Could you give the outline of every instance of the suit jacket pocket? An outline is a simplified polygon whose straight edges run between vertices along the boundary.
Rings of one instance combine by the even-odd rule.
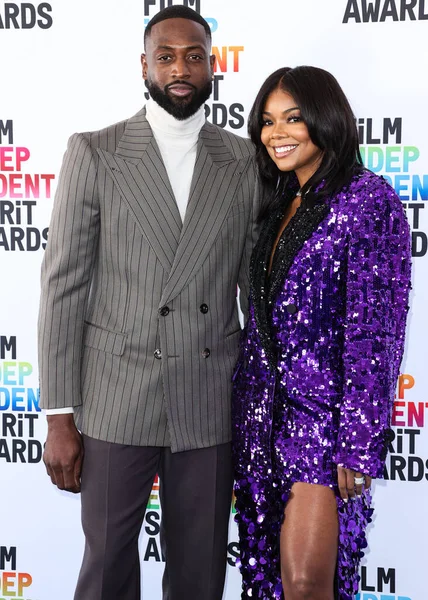
[[[116,332],[85,321],[85,329],[84,333],[83,344],[88,347],[97,349],[114,355],[121,356],[124,352],[127,335],[126,333]]]

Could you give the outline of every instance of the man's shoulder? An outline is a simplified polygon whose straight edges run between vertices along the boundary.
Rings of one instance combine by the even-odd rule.
[[[99,130],[83,132],[79,134],[85,138],[91,148],[104,150],[108,152],[114,152],[125,130],[128,120],[124,120]]]
[[[205,127],[205,128],[214,132],[219,136],[225,146],[229,149],[236,160],[238,160],[254,155],[254,147],[251,141],[247,138],[242,137],[207,121]]]
[[[104,150],[111,153],[115,152],[117,146],[125,131],[125,130],[129,123],[134,129],[149,128],[149,126],[145,117],[145,112],[143,108],[138,113],[127,119],[118,122],[98,130],[83,132],[76,135],[80,135],[84,137],[91,148]]]

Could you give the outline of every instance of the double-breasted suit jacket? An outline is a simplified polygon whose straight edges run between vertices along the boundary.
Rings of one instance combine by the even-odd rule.
[[[116,443],[170,447],[175,452],[229,442],[231,437],[230,411],[231,375],[237,357],[240,328],[236,299],[237,283],[241,289],[241,299],[247,299],[249,258],[256,239],[259,197],[250,142],[206,122],[201,130],[186,216],[182,223],[162,159],[143,109],[129,120],[97,132],[78,134],[71,137],[59,179],[42,271],[42,291],[39,324],[39,347],[41,406],[47,408],[74,407],[77,426],[88,436]]]

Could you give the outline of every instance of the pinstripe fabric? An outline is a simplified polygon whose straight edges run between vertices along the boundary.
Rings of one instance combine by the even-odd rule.
[[[230,378],[237,354],[239,326],[235,297],[238,281],[245,301],[248,295],[248,261],[257,233],[254,218],[260,203],[250,143],[208,123],[201,130],[188,207],[183,226],[158,148],[142,109],[135,117],[99,132],[78,134],[71,137],[60,176],[42,270],[42,292],[39,320],[39,349],[41,406],[47,408],[74,406],[77,424],[85,434],[98,439],[125,444],[159,446],[170,445],[173,452],[230,442]],[[167,305],[169,313],[162,317],[158,309]],[[162,359],[154,358],[155,349],[161,349]],[[206,304],[209,312],[201,312],[200,305]]]

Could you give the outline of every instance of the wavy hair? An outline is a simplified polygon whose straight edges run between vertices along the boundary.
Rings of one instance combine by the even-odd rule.
[[[269,95],[274,91],[279,89],[291,95],[299,108],[303,120],[307,127],[311,140],[323,153],[319,168],[305,184],[301,190],[303,195],[311,188],[316,189],[319,184],[324,181],[319,197],[331,194],[339,190],[347,183],[354,173],[364,168],[359,149],[358,135],[354,115],[346,96],[334,76],[321,68],[309,66],[299,66],[295,68],[284,67],[274,72],[264,82],[250,111],[248,123],[248,131],[256,150],[256,159],[261,179],[276,198],[284,193],[294,177],[294,172],[283,172],[278,169],[261,141],[261,133],[263,125],[262,115]]]

